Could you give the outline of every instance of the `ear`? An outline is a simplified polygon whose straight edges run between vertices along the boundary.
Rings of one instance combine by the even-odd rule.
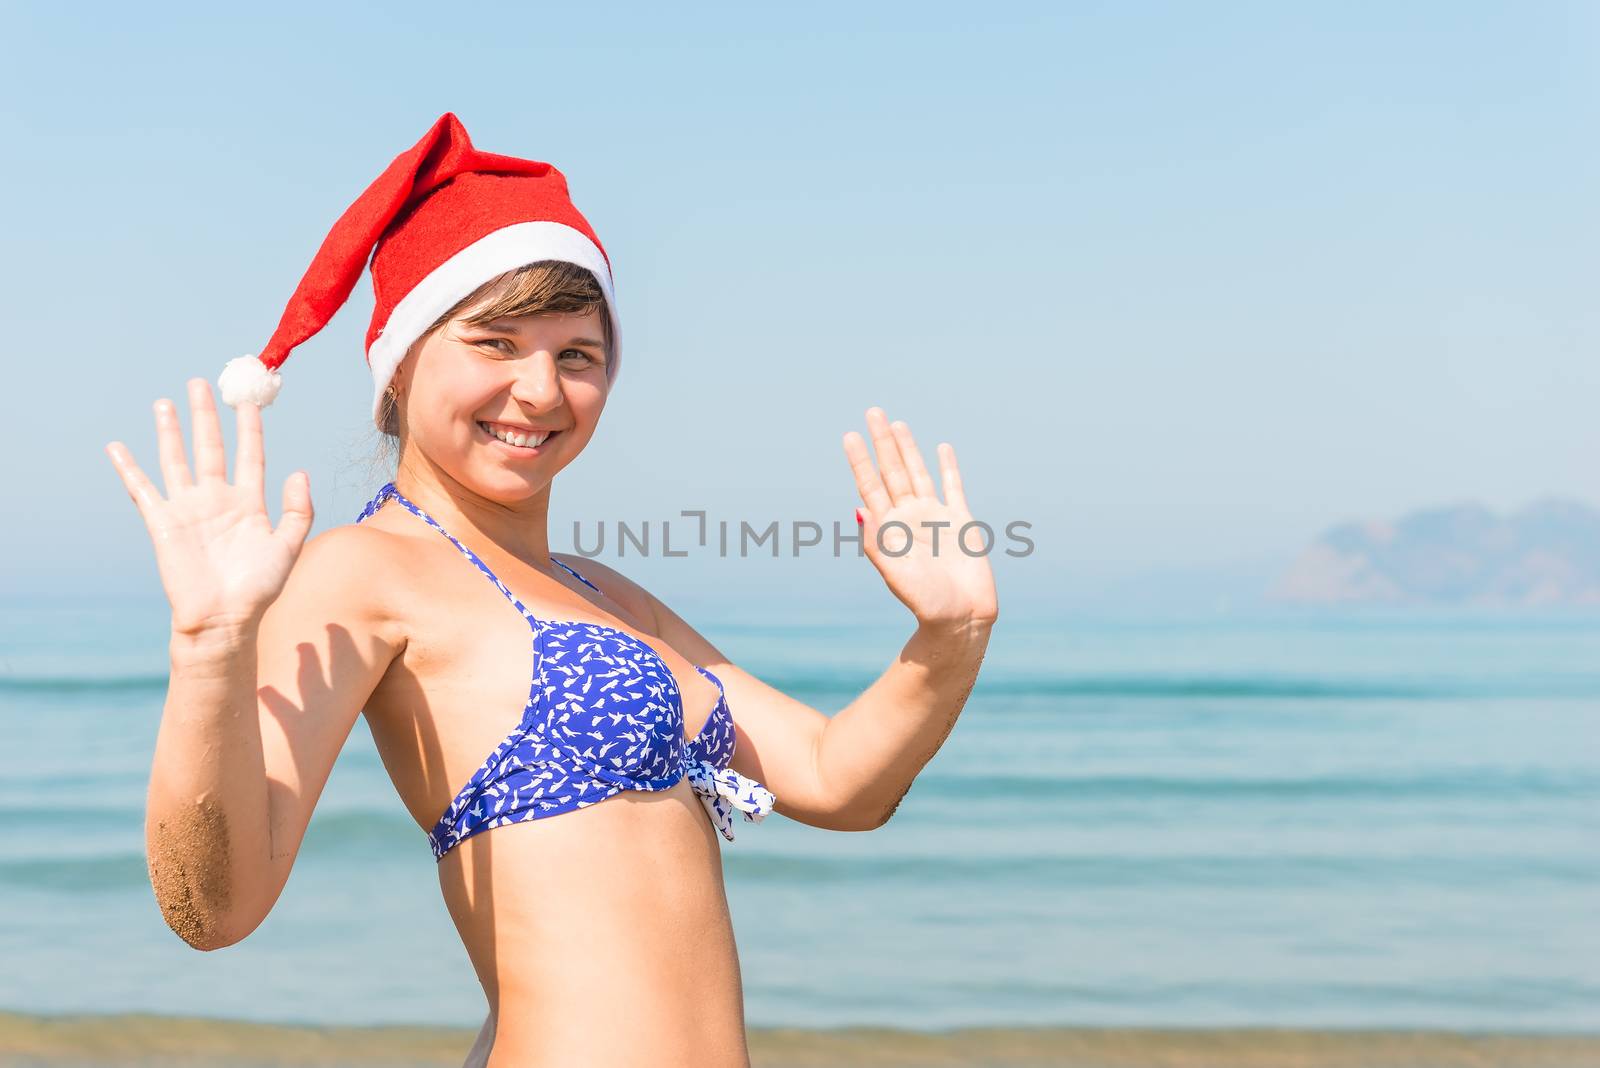
[[[411,345],[405,355],[395,369],[391,377],[391,382],[398,385],[410,374],[427,339],[433,335],[430,331]]]

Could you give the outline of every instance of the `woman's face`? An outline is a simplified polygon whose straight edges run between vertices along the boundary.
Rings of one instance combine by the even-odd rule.
[[[542,314],[502,319],[477,327],[453,318],[410,351],[398,370],[408,449],[416,449],[455,480],[492,499],[511,500],[548,486],[555,474],[578,456],[593,435],[606,399],[607,381],[601,317],[602,308],[579,314]]]

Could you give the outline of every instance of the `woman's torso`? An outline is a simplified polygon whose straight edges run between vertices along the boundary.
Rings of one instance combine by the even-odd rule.
[[[745,1065],[746,1056],[741,978],[723,881],[717,832],[686,777],[663,790],[627,790],[587,807],[478,831],[453,844],[438,863],[441,890],[495,1015],[495,1063],[570,1063],[582,1058],[648,1057],[652,1062]],[[431,831],[461,789],[519,722],[538,666],[528,623],[497,587],[445,538],[391,501],[360,524],[376,532],[374,561],[405,643],[364,709],[375,742],[399,796],[421,828]],[[552,578],[484,543],[470,546],[530,611],[542,620],[585,621],[619,629],[648,644],[665,663],[680,687],[686,740],[705,720],[719,698],[718,686],[646,629],[647,606],[598,600],[576,577]]]

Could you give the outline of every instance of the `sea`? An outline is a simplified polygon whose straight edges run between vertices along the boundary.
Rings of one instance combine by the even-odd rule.
[[[1600,618],[1339,618],[1305,615],[1254,618],[1007,620],[998,623],[982,673],[954,730],[881,830],[832,833],[773,816],[721,844],[751,1027],[1069,1026],[1386,1028],[1589,1033],[1600,1031]],[[4,597],[0,606],[0,1010],[43,1014],[144,1012],[312,1024],[431,1024],[476,1028],[487,1005],[444,908],[424,835],[402,809],[361,720],[333,769],[283,897],[259,929],[235,947],[198,953],[167,929],[152,897],[143,850],[143,800],[164,699],[168,616],[164,600]],[[890,624],[759,624],[696,619],[697,626],[743,668],[830,715],[842,710],[893,661],[911,630]]]

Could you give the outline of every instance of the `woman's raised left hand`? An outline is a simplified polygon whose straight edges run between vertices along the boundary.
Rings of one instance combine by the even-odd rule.
[[[987,554],[995,539],[992,531],[976,526],[964,531],[974,521],[966,502],[953,446],[942,441],[937,447],[944,499],[943,503],[907,424],[900,419],[890,423],[883,409],[874,405],[865,414],[878,459],[875,466],[862,434],[849,430],[842,440],[863,504],[863,550],[897,598],[910,609],[921,625],[993,624],[998,614],[997,592]]]

